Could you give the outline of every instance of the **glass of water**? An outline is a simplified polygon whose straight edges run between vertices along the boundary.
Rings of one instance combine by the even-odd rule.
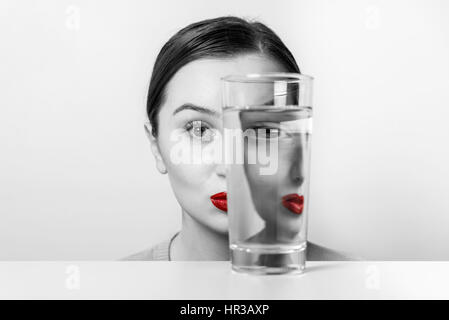
[[[222,78],[224,158],[226,169],[228,215],[229,217],[229,234],[232,268],[236,271],[263,274],[302,273],[305,267],[307,239],[307,211],[309,200],[309,184],[312,120],[312,77],[295,73],[267,73],[261,74],[230,75]]]

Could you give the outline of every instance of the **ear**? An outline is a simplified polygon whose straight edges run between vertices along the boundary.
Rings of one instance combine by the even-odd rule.
[[[161,174],[166,174],[167,170],[163,159],[160,152],[157,140],[157,138],[153,136],[152,131],[152,127],[150,123],[146,122],[144,125],[145,131],[148,138],[150,142],[152,152],[155,158],[156,164],[156,166],[158,170]]]

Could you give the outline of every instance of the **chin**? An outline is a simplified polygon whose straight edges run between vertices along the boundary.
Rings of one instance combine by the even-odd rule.
[[[223,212],[219,212],[216,208],[212,213],[211,211],[208,221],[206,221],[205,225],[207,225],[210,229],[219,234],[223,235],[227,235],[229,226],[227,213]]]

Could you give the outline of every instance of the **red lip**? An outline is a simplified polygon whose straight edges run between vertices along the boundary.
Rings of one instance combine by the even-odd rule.
[[[289,194],[282,197],[282,202],[283,206],[290,210],[292,212],[298,215],[302,213],[304,206],[304,196],[295,193],[293,194]]]
[[[210,197],[212,204],[219,209],[225,212],[227,212],[227,193],[225,192],[221,192],[215,194]]]

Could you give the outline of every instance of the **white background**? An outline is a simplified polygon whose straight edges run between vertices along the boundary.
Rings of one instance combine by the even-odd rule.
[[[309,237],[311,241],[371,259],[440,259],[449,260],[449,127],[449,1],[399,1],[354,0],[230,1],[25,1],[1,0],[0,5],[0,260],[101,260],[117,259],[166,239],[180,228],[180,209],[173,195],[167,177],[157,173],[144,130],[146,93],[155,57],[169,37],[186,25],[202,19],[231,14],[260,20],[275,30],[295,55],[302,72],[316,77]]]

